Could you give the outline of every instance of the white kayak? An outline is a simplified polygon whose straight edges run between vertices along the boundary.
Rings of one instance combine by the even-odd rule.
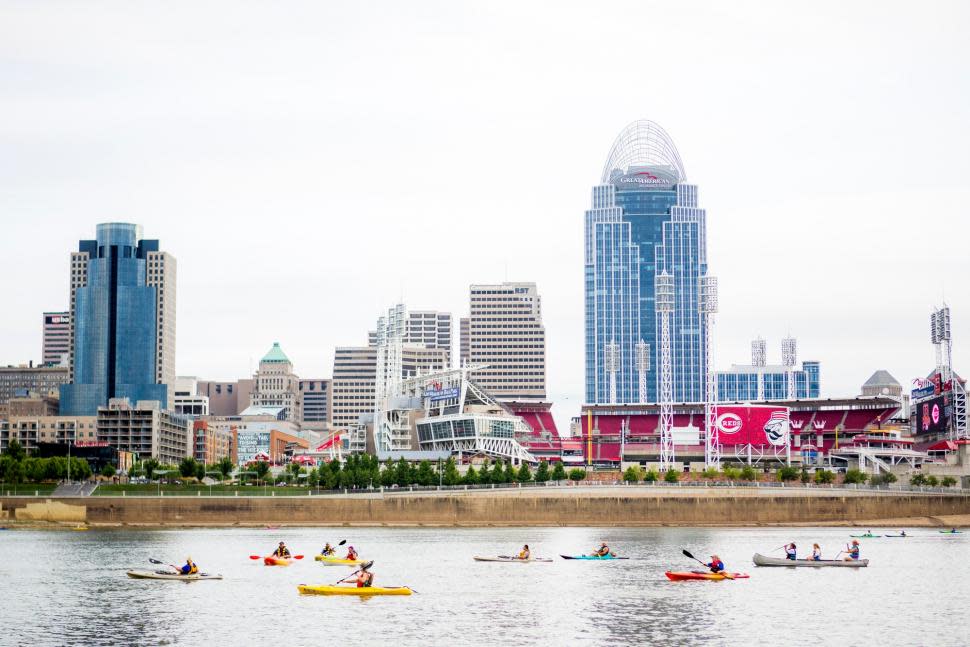
[[[547,562],[551,562],[554,560],[547,558],[539,558],[521,559],[516,557],[503,555],[503,556],[488,557],[474,556],[474,561],[487,562],[518,563]]]
[[[763,566],[796,567],[843,567],[854,568],[867,567],[869,559],[851,560],[821,560],[801,559],[791,560],[784,558],[778,558],[765,556],[756,553],[753,557],[754,565]]]
[[[219,580],[223,579],[221,574],[199,573],[188,575],[177,574],[171,571],[160,571],[138,570],[127,570],[127,575],[132,578],[139,579],[173,580],[186,581],[215,580]]]

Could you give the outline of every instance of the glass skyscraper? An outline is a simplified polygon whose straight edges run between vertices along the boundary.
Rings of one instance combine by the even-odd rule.
[[[661,364],[660,321],[656,311],[655,276],[665,271],[674,281],[674,306],[670,318],[670,332],[673,396],[675,402],[695,402],[704,401],[706,324],[699,310],[700,282],[707,272],[705,211],[698,207],[697,186],[687,184],[683,164],[671,139],[661,127],[651,121],[637,121],[627,126],[617,138],[609,154],[599,184],[592,190],[592,208],[585,212],[585,306],[586,402],[591,403],[616,403],[657,402]]]
[[[792,397],[796,399],[820,398],[820,363],[816,361],[804,361],[800,370],[779,365],[753,366],[741,365],[732,365],[730,370],[716,372],[717,400],[722,401],[736,402],[766,400],[788,400],[788,371],[794,374],[794,392]]]
[[[63,415],[96,415],[98,406],[106,406],[110,398],[128,398],[133,405],[140,400],[157,400],[164,409],[169,405],[168,385],[174,383],[174,307],[175,259],[160,250],[158,240],[142,240],[140,226],[124,223],[106,223],[97,225],[97,240],[81,240],[71,260],[71,322],[70,383],[60,387],[60,410]]]

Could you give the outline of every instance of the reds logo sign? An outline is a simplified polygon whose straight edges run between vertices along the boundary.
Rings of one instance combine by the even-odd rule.
[[[742,420],[737,414],[728,412],[717,417],[716,424],[717,428],[721,433],[732,434],[739,432],[742,427]]]

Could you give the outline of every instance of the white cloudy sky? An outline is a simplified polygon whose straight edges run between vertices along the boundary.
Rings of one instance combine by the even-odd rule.
[[[362,343],[377,314],[402,296],[411,307],[466,311],[468,283],[534,279],[542,292],[549,347],[549,388],[561,420],[577,412],[582,396],[582,217],[613,137],[636,118],[654,119],[670,132],[708,211],[710,259],[722,290],[715,351],[720,365],[749,360],[749,339],[760,333],[769,341],[769,361],[777,361],[779,339],[788,332],[799,338],[801,358],[822,360],[824,395],[853,395],[872,370],[885,367],[904,383],[932,364],[927,317],[944,296],[953,308],[956,368],[970,364],[970,297],[966,288],[970,162],[969,5],[959,2],[804,2],[475,2],[8,2],[0,5],[0,296],[3,307],[0,364],[39,358],[41,311],[67,307],[69,252],[103,220],[135,221],[178,258],[178,372],[216,378],[239,378],[278,339],[303,377],[330,375],[333,346]]]

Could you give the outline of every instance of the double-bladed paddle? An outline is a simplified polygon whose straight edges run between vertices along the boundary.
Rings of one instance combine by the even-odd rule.
[[[683,549],[682,552],[685,556],[696,561],[704,566],[710,570],[710,567],[705,563],[698,559],[685,549]],[[717,573],[717,574],[721,575],[727,579],[733,580],[735,579],[733,575],[724,571]]]

